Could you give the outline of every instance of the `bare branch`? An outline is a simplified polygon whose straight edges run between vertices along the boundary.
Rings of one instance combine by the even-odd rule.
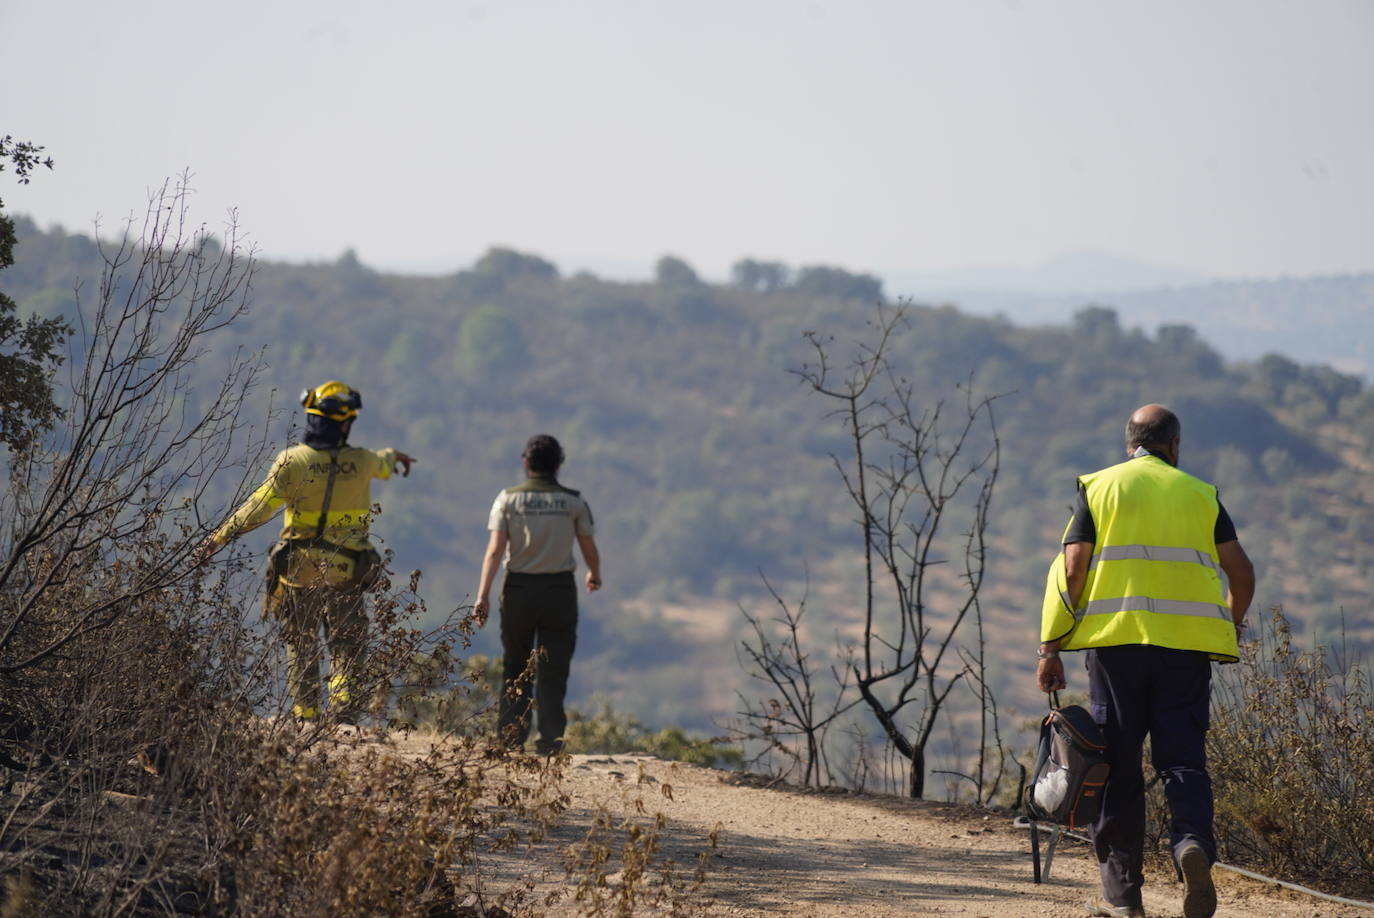
[[[100,243],[105,265],[94,304],[79,308],[78,331],[68,340],[66,425],[12,467],[4,509],[11,524],[0,538],[0,674],[13,674],[44,663],[83,636],[106,627],[138,602],[187,576],[189,556],[211,524],[247,487],[246,470],[266,448],[265,437],[244,430],[244,396],[255,384],[262,356],[237,350],[223,357],[224,381],[212,391],[196,390],[194,364],[216,354],[210,336],[247,310],[255,268],[252,249],[241,243],[231,223],[223,245],[207,246],[205,229],[189,225],[184,181],[164,184],[151,198],[137,237],[131,224],[114,244]],[[69,584],[90,580],[73,572],[107,568],[104,590],[68,596]],[[125,546],[142,546],[138,558],[126,557]],[[231,458],[248,453],[236,476]]]
[[[972,683],[985,712],[996,710],[984,677],[985,656],[964,659],[966,625],[971,619],[982,647],[982,609],[978,600],[987,561],[985,537],[992,494],[1000,465],[1000,448],[993,410],[994,396],[975,396],[971,376],[963,388],[963,415],[951,425],[944,401],[923,402],[892,359],[897,334],[910,324],[906,307],[880,308],[870,326],[873,340],[857,342],[843,371],[833,357],[834,339],[806,332],[814,359],[793,374],[836,408],[826,416],[839,421],[851,441],[849,454],[831,457],[847,496],[854,505],[863,536],[865,599],[859,660],[849,667],[862,698],[895,750],[911,762],[910,791],[916,797],[924,792],[925,747],[956,687]],[[982,794],[982,758],[990,731],[985,729],[980,747],[979,790]],[[914,730],[905,727],[908,706],[915,708]],[[957,561],[957,577],[940,574]]]

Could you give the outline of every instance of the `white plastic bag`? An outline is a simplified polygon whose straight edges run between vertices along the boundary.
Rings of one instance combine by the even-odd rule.
[[[1033,794],[1035,803],[1046,811],[1054,811],[1063,801],[1067,792],[1067,770],[1062,768],[1054,768],[1044,773],[1034,786]]]

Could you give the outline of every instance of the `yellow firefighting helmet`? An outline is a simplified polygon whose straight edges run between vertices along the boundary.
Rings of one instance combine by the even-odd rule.
[[[331,380],[313,389],[305,389],[301,395],[301,402],[307,414],[315,414],[338,422],[342,422],[356,417],[362,406],[361,394],[343,382]]]

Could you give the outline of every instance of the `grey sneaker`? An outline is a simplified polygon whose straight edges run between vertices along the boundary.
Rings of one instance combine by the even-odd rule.
[[[1211,873],[1211,864],[1203,848],[1198,843],[1188,843],[1183,846],[1179,853],[1178,860],[1185,888],[1183,907],[1184,918],[1212,918],[1216,911],[1217,899]]]
[[[1144,906],[1132,906],[1128,905],[1118,906],[1109,903],[1104,899],[1089,906],[1088,916],[1092,918],[1147,918]]]

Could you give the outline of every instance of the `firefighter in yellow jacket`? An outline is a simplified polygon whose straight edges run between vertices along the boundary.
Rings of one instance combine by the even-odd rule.
[[[320,679],[321,650],[319,632],[323,626],[330,649],[329,703],[332,715],[350,721],[365,701],[359,679],[368,630],[363,596],[381,574],[380,558],[368,538],[371,479],[389,479],[397,466],[406,477],[415,459],[395,449],[372,450],[348,445],[347,437],[362,405],[361,394],[342,382],[331,381],[301,394],[307,422],[303,442],[279,453],[262,485],[211,535],[201,553],[202,560],[239,536],[268,522],[283,506],[285,510],[282,536],[270,552],[264,612],[282,620],[288,651],[288,684],[294,700],[293,713],[302,720],[314,720],[322,714]]]

